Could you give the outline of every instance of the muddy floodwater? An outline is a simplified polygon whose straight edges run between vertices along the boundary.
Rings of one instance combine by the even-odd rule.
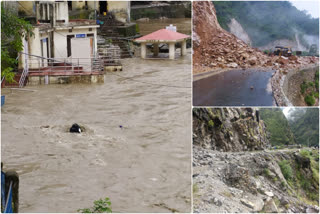
[[[254,69],[247,70],[232,70],[213,75],[193,82],[193,105],[196,106],[270,106],[274,105],[274,102],[271,85],[270,81],[273,71],[262,71]]]
[[[123,61],[125,71],[106,74],[104,84],[86,84],[50,85],[25,87],[36,91],[22,91],[5,89],[1,92],[6,95],[6,102],[2,109],[2,160],[4,164],[4,170],[16,170],[20,176],[20,212],[75,212],[81,208],[91,207],[94,200],[109,197],[112,203],[112,212],[191,212],[191,206],[191,102],[191,59],[190,54],[177,60],[155,60],[127,59]],[[85,132],[80,134],[67,132],[73,122],[85,127]]]
[[[150,19],[147,21],[137,21],[135,22],[139,25],[140,33],[141,35],[145,35],[153,32],[160,29],[164,28],[169,25],[172,24],[177,27],[177,30],[178,32],[186,34],[191,35],[191,19],[189,18],[167,18],[167,19],[160,20],[162,19]]]

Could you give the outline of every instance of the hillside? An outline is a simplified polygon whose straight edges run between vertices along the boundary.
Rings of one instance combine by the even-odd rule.
[[[250,38],[252,46],[257,47],[261,47],[270,44],[274,45],[276,40],[280,40],[284,43],[292,46],[297,45],[300,49],[307,48],[313,43],[319,44],[316,39],[310,39],[313,38],[317,38],[319,34],[319,20],[311,17],[304,12],[299,10],[289,2],[285,1],[259,1],[261,2],[253,1],[215,1],[214,4],[216,9],[218,20],[222,28],[226,29],[227,31],[232,32],[230,28],[232,21],[236,20],[243,28]]]
[[[221,27],[218,21],[219,17],[216,13],[215,4],[219,2],[202,1],[193,1],[193,27],[192,31],[193,51],[193,73],[195,74],[210,71],[224,71],[239,68],[243,69],[257,67],[271,67],[274,69],[288,69],[302,67],[308,64],[314,64],[317,60],[313,57],[297,57],[293,56],[286,60],[278,56],[268,56],[256,48],[253,48],[237,37],[234,34],[230,33]]]
[[[292,109],[289,115],[288,121],[292,131],[294,133],[296,140],[296,142],[300,144],[314,146],[318,146],[319,144],[319,133],[318,135],[319,127],[319,110],[316,108],[310,108],[304,109],[294,108],[296,109]]]
[[[262,108],[260,111],[261,119],[265,122],[267,131],[268,131],[270,135],[270,139],[269,139],[272,146],[284,145],[295,144],[295,139],[293,134],[290,128],[288,121],[283,113],[281,109]]]

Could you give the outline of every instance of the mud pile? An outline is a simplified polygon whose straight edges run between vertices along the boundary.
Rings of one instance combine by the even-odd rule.
[[[223,29],[218,22],[214,5],[209,1],[197,1],[193,3],[193,48],[194,52],[193,57],[193,72],[198,73],[213,70],[217,70],[256,67],[271,67],[275,69],[284,69],[295,68],[303,65],[316,63],[319,59],[315,57],[299,57],[293,56],[289,57],[269,56],[257,49],[249,46],[244,42],[232,34]]]

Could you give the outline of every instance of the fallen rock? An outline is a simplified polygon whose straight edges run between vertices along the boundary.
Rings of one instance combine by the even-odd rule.
[[[265,202],[264,207],[263,209],[265,213],[278,213],[278,210],[276,205],[273,199],[271,198],[267,198],[267,200]]]
[[[227,67],[234,68],[238,67],[238,64],[236,63],[229,63],[227,66]]]
[[[265,191],[264,194],[267,195],[267,196],[272,198],[274,196],[273,192],[269,191]]]
[[[253,203],[245,199],[241,199],[241,201],[240,199],[241,203],[248,207],[252,209],[254,209],[254,207],[255,207]]]

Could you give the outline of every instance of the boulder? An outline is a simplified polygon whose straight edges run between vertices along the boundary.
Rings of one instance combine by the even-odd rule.
[[[273,199],[271,198],[267,198],[264,204],[264,208],[263,209],[265,213],[278,213],[278,209]]]
[[[236,63],[231,63],[227,64],[227,67],[231,68],[235,68],[238,67],[238,64]]]
[[[254,209],[255,206],[254,205],[252,202],[245,199],[241,199],[241,201],[240,199],[241,203],[248,207],[252,209]]]

